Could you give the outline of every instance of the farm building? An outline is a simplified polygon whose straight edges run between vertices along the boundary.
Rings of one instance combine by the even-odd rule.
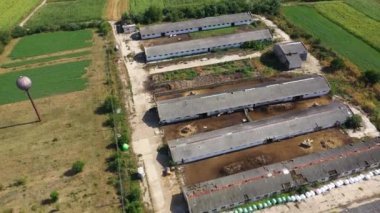
[[[251,14],[247,13],[237,13],[239,14],[221,15],[223,16],[209,17],[200,19],[184,21],[171,23],[167,23],[154,25],[145,26],[140,28],[140,35],[142,39],[147,39],[156,38],[164,36],[176,35],[205,30],[208,30],[248,24],[252,23],[253,21]]]
[[[161,124],[170,123],[202,117],[216,115],[222,113],[233,112],[242,109],[283,102],[315,97],[321,96],[329,93],[330,88],[326,80],[321,76],[306,76],[283,81],[277,81],[259,85],[252,87],[218,93],[203,95],[195,95],[160,101],[157,102],[157,108]]]
[[[207,212],[213,212],[227,210],[246,203],[259,200],[270,197],[274,195],[289,191],[303,185],[318,182],[322,182],[342,177],[365,170],[379,167],[380,161],[380,141],[378,138],[369,141],[352,144],[341,147],[296,158],[292,160],[278,163],[236,174],[189,186],[183,188],[183,192],[188,204],[190,213]]]
[[[344,104],[337,102],[333,102],[332,104],[324,106],[319,106],[308,109],[276,116],[266,119],[250,122],[212,131],[197,134],[189,137],[172,140],[168,142],[170,151],[173,161],[179,164],[191,162],[247,148],[300,135],[332,127],[339,125],[345,122],[352,114],[349,108]]]
[[[282,63],[288,68],[286,69],[293,69],[300,68],[302,64],[303,61],[306,61],[307,57],[307,52],[306,48],[302,42],[287,42],[285,43],[279,43],[275,45],[273,51],[280,61]]]
[[[192,55],[210,52],[214,50],[220,49],[224,49],[236,47],[240,47],[245,42],[251,41],[272,40],[272,35],[268,29],[263,29],[265,30],[260,30],[226,35],[186,41],[167,44],[159,45],[154,46],[145,48],[145,53],[147,62],[167,59],[177,57]]]

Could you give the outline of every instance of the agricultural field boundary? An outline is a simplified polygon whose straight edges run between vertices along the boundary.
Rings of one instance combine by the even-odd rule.
[[[364,14],[358,11],[346,4],[342,2],[321,2],[313,4],[313,5],[319,13],[334,23],[340,26],[344,29],[356,36],[360,39],[364,41],[379,51],[380,49],[380,36],[378,35],[380,27],[380,23],[370,18]]]

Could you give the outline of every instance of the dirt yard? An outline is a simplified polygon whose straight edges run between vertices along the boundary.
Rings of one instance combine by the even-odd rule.
[[[242,123],[243,119],[247,119],[243,111],[229,114],[222,115],[218,117],[216,116],[208,118],[194,120],[170,125],[162,126],[161,128],[164,133],[164,140],[165,142],[176,138],[185,137],[198,133],[210,131]],[[327,96],[317,98],[300,101],[274,105],[258,108],[251,112],[249,112],[250,119],[257,120],[262,119],[292,111],[306,109],[315,105],[326,105],[331,102],[331,98]]]
[[[282,161],[324,150],[339,147],[353,141],[344,133],[337,129],[329,129],[304,135],[274,143],[255,147],[248,149],[192,163],[183,166],[183,174],[185,185],[189,185],[201,182],[252,169]],[[300,143],[310,138],[313,142],[311,148],[304,148],[300,146]]]
[[[111,143],[111,130],[101,125],[107,120],[107,116],[93,113],[104,100],[107,94],[107,89],[105,85],[104,60],[103,41],[96,36],[92,59],[93,63],[88,70],[88,88],[82,91],[35,100],[43,121],[35,124],[36,117],[29,102],[26,101],[0,106],[0,171],[0,212],[53,212],[57,211],[66,212],[119,212],[119,201],[112,185],[107,183],[115,176],[106,171],[106,159],[113,153],[113,149],[108,148]],[[70,172],[71,165],[78,160],[84,161],[85,165],[82,173],[73,176]],[[59,191],[59,200],[55,203],[50,203],[49,196],[53,190]]]

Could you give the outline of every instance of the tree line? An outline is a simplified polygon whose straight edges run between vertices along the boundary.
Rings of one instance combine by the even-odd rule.
[[[279,12],[280,6],[280,0],[264,0],[258,1],[236,0],[221,0],[220,2],[200,5],[196,5],[183,7],[174,7],[162,8],[155,6],[150,6],[145,12],[141,13],[127,13],[123,15],[123,20],[129,23],[133,23],[150,24],[163,21],[172,22],[178,21],[184,19],[201,18],[226,14],[230,14],[250,11],[251,12],[256,14],[260,14],[275,15]]]

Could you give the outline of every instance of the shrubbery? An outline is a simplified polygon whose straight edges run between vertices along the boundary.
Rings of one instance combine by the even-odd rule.
[[[348,129],[355,129],[353,130],[359,129],[362,125],[362,119],[360,115],[356,115],[356,114],[348,118],[347,119],[344,124],[344,127]]]
[[[74,174],[78,174],[78,173],[82,172],[85,164],[83,161],[77,161],[73,163],[71,170]]]
[[[58,201],[59,197],[59,193],[56,191],[54,191],[50,193],[50,199],[52,203],[53,201],[53,203]]]

